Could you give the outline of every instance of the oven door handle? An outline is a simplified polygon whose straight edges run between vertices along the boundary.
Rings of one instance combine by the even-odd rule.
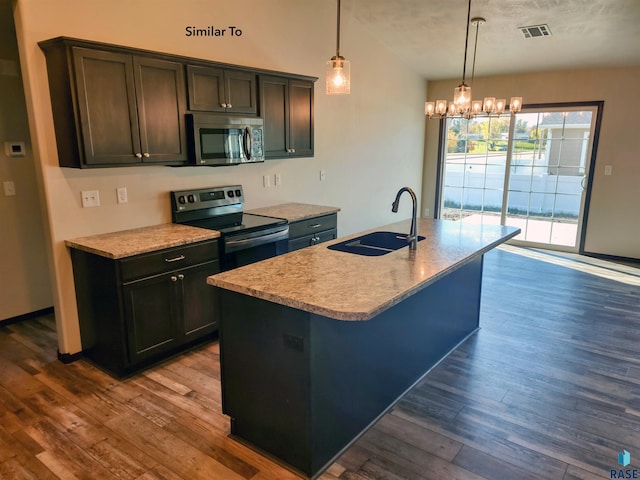
[[[243,249],[245,249],[281,240],[287,239],[289,235],[289,227],[287,226],[282,230],[277,232],[245,239],[237,240],[225,240],[225,252],[228,253]]]

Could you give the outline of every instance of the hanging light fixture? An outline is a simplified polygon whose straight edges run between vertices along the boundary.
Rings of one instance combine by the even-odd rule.
[[[470,24],[476,27],[474,48],[472,65],[471,86],[474,78],[479,26],[487,21],[481,17],[470,18],[471,6],[471,0],[469,0],[468,7],[462,79],[460,84],[455,88],[453,101],[448,104],[446,100],[438,100],[434,102],[425,102],[425,114],[430,118],[460,117],[470,119],[479,115],[502,115],[506,107],[506,100],[493,97],[486,97],[482,100],[473,100],[472,93],[472,87],[466,84],[466,73],[469,33]],[[522,97],[511,97],[509,107],[510,114],[514,114],[520,111],[522,107]]]
[[[326,94],[331,95],[346,94],[350,94],[350,62],[340,55],[340,10],[341,0],[337,0],[337,32],[336,55],[331,58],[327,63],[326,72]]]

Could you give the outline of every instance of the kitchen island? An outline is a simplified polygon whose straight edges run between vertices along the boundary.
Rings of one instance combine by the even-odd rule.
[[[418,234],[425,237],[413,251],[407,247],[379,256],[364,256],[333,250],[322,244],[209,277],[207,281],[219,290],[222,309],[220,328],[223,410],[231,419],[231,434],[284,463],[304,476],[315,477],[435,365],[478,328],[483,254],[519,233],[519,229],[505,226],[467,225],[458,222],[418,219]],[[406,221],[375,229],[403,233],[408,232],[410,223]]]

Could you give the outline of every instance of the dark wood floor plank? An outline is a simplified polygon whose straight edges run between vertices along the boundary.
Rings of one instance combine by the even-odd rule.
[[[146,453],[159,463],[169,469],[180,473],[188,478],[195,480],[199,479],[206,480],[212,478],[224,478],[230,480],[242,480],[242,477],[226,467],[182,440],[177,438],[148,420],[135,413],[131,412],[109,420],[105,425],[134,445],[140,445]]]

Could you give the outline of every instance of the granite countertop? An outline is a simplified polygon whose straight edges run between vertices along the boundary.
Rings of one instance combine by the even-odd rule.
[[[282,218],[292,222],[320,216],[338,212],[340,208],[335,207],[298,203],[286,203],[277,205],[249,210],[245,213],[277,218]]]
[[[208,277],[207,282],[211,285],[298,309],[340,320],[368,320],[482,254],[518,234],[520,230],[514,227],[487,225],[471,225],[458,222],[428,219],[418,219],[418,233],[426,237],[414,251],[403,248],[382,256],[363,256],[327,249],[328,245],[367,233],[362,232],[330,242],[317,245]],[[391,231],[405,233],[409,231],[410,221],[407,220],[367,231]]]
[[[221,235],[217,231],[170,223],[144,227],[128,230],[66,240],[65,244],[70,247],[113,259],[118,259],[168,248],[217,238]]]

